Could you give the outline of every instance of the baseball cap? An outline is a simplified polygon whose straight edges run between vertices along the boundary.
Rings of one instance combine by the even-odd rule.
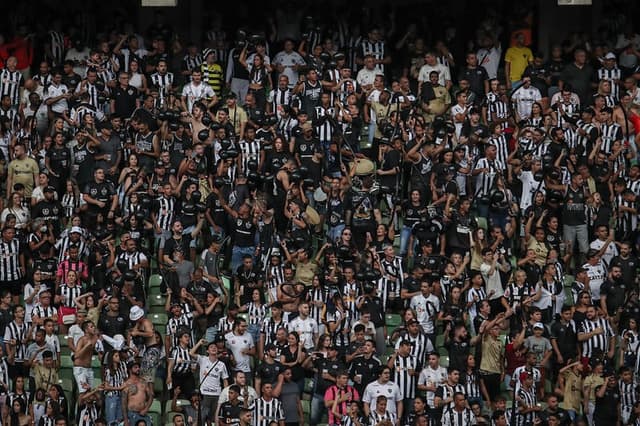
[[[544,325],[540,322],[535,322],[537,323],[534,323],[533,327],[534,329],[538,328],[540,329],[544,329]]]
[[[616,55],[612,52],[608,52],[605,56],[604,59],[614,59],[614,60],[616,59]]]
[[[43,192],[54,192],[56,191],[55,187],[54,187],[50,185],[44,188]]]
[[[70,233],[77,233],[82,234],[82,230],[81,228],[77,226],[73,226],[70,231]]]
[[[591,258],[597,256],[599,252],[599,250],[595,249],[589,249],[586,256],[587,258]]]

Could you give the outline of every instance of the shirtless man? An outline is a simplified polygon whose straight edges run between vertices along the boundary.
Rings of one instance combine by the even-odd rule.
[[[122,408],[123,412],[124,426],[136,426],[139,421],[143,420],[147,426],[151,426],[151,419],[147,412],[152,405],[154,396],[152,383],[146,383],[140,376],[140,364],[136,362],[131,366],[129,379],[125,382],[123,391],[121,395],[122,399]]]
[[[142,337],[144,338],[144,343],[146,346],[150,346],[154,344],[154,327],[151,321],[144,317],[144,311],[138,306],[131,306],[129,318],[134,324],[133,328],[129,332],[129,338]]]
[[[277,287],[277,300],[281,302],[283,307],[283,312],[298,312],[298,306],[301,300],[302,295],[304,291],[304,285],[286,282]]]
[[[83,393],[93,388],[94,375],[91,366],[93,352],[96,344],[99,338],[97,329],[95,325],[92,321],[86,321],[82,323],[81,328],[84,334],[77,342],[73,360],[73,371],[78,387],[79,393]]]
[[[632,108],[633,104],[631,95],[627,92],[621,92],[620,99],[620,104],[614,108],[613,115],[613,121],[620,125],[623,134],[625,138],[630,134],[634,135],[634,127],[632,122],[628,118]]]
[[[212,141],[213,133],[209,129],[209,126],[204,124],[202,120],[204,116],[209,114],[206,111],[206,106],[200,102],[196,102],[193,106],[191,114],[186,113],[182,113],[184,115],[181,122],[191,124],[192,133],[196,138],[201,130],[209,130],[209,137],[205,141],[201,141],[206,145],[211,145]],[[210,116],[206,118],[209,118],[208,122],[212,121],[211,120]]]

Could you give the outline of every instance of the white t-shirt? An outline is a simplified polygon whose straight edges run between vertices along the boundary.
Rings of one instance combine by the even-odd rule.
[[[369,70],[366,68],[362,68],[358,73],[356,77],[356,81],[360,86],[371,85],[373,84],[375,79],[376,75],[381,74],[377,69]]]
[[[536,87],[532,86],[525,88],[524,86],[520,86],[512,95],[512,99],[515,105],[515,107],[521,119],[526,119],[531,116],[532,106],[535,102],[539,102],[542,97],[540,91]]]
[[[429,383],[433,384],[436,387],[443,383],[447,380],[447,372],[446,368],[439,366],[436,370],[427,365],[421,372],[418,379],[418,385],[426,385]],[[426,391],[427,402],[429,406],[434,406],[435,391]]]
[[[394,414],[397,414],[397,402],[402,401],[402,397],[398,385],[391,381],[384,384],[382,384],[377,380],[367,385],[363,393],[362,401],[369,404],[371,413],[375,410],[377,397],[383,394],[387,399],[387,410]]]
[[[501,46],[496,47],[492,47],[488,49],[482,48],[477,51],[478,64],[483,67],[486,71],[488,75],[489,79],[493,79],[497,78],[497,73],[502,54]]]
[[[297,317],[289,323],[288,327],[289,331],[293,331],[297,332],[300,338],[300,342],[304,345],[304,349],[311,350],[315,347],[314,340],[314,336],[318,335],[318,325],[316,320],[310,317],[308,317],[304,320],[299,317]]]
[[[274,58],[272,63],[275,65],[282,65],[284,68],[282,75],[286,75],[289,80],[288,84],[289,88],[293,88],[299,77],[299,75],[297,71],[293,69],[293,65],[304,65],[305,61],[299,53],[292,51],[290,54],[284,51],[280,51]]]
[[[618,255],[618,251],[615,243],[611,242],[608,246],[605,252],[602,256],[602,260],[606,265],[610,265],[611,261],[614,257]],[[597,239],[590,243],[590,248],[600,251],[606,242],[599,239]]]
[[[433,66],[426,64],[421,67],[418,76],[418,81],[423,82],[429,82],[429,74],[433,71],[438,72],[439,77],[438,81],[441,86],[445,86],[447,81],[451,81],[451,77],[450,72],[448,67],[439,63]]]
[[[44,98],[44,101],[61,96],[70,92],[66,85],[62,84],[56,86],[52,83],[48,88],[47,93]],[[68,110],[68,105],[67,100],[63,98],[50,105],[52,111],[61,114]]]
[[[225,334],[225,346],[231,351],[236,362],[235,370],[247,373],[251,373],[251,363],[250,365],[251,356],[242,353],[243,350],[253,348],[254,344],[252,336],[246,332],[242,335],[236,335],[233,331]]]
[[[411,297],[410,306],[417,314],[417,320],[420,324],[424,332],[428,334],[434,333],[434,320],[440,309],[440,303],[437,297],[431,294],[427,297],[421,294]]]
[[[198,354],[197,359],[199,367],[199,376],[200,390],[203,395],[214,396],[218,396],[222,390],[222,380],[228,379],[229,375],[225,364],[221,361],[217,360],[213,362],[207,357]]]
[[[486,284],[486,288],[487,296],[489,300],[494,300],[499,298],[504,295],[504,290],[502,286],[499,270],[497,264],[494,269],[493,274],[489,275],[488,274],[492,266],[483,262],[480,266],[480,271],[484,279]]]
[[[182,96],[186,97],[186,102],[189,113],[192,111],[193,105],[195,102],[203,99],[215,97],[215,93],[211,87],[207,84],[202,82],[197,85],[190,83],[183,87]]]
[[[586,271],[589,278],[589,287],[591,291],[591,295],[593,300],[600,300],[600,288],[607,276],[607,270],[602,261],[599,261],[594,267],[588,263],[584,264],[583,267]]]

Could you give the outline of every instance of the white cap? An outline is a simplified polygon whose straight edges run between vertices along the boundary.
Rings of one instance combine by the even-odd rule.
[[[541,322],[537,322],[533,324],[533,328],[536,329],[534,328],[539,328],[544,330],[544,326]]]
[[[138,306],[132,306],[130,310],[130,314],[129,316],[131,321],[136,321],[143,317],[144,313],[143,309]]]
[[[614,59],[614,60],[616,59],[616,55],[612,52],[608,52],[605,56],[604,58],[607,59]]]
[[[77,226],[73,226],[70,231],[70,233],[77,233],[81,234],[83,233],[82,228],[81,228]]]

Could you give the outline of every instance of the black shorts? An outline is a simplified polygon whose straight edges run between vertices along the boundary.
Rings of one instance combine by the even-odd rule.
[[[0,290],[3,290],[8,289],[14,297],[15,296],[19,296],[21,295],[23,291],[22,285],[22,281],[23,280],[20,279],[16,280],[4,281],[0,281]]]

